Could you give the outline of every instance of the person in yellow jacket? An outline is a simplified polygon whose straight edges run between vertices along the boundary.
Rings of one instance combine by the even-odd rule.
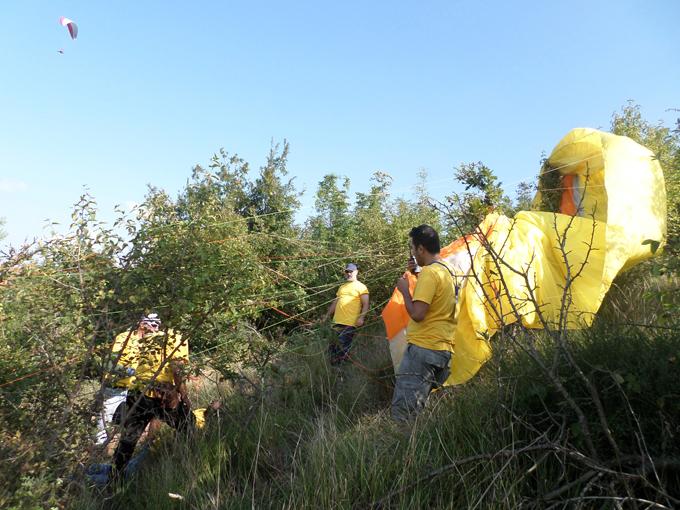
[[[332,301],[324,318],[326,321],[332,314],[334,327],[338,334],[338,340],[329,346],[330,363],[335,365],[347,360],[354,336],[357,328],[363,326],[369,307],[369,292],[366,286],[358,280],[358,266],[354,263],[350,263],[345,266],[344,275],[346,282],[340,286],[336,294],[336,298]]]
[[[191,412],[191,403],[187,395],[183,372],[184,367],[188,362],[188,342],[171,329],[160,331],[161,321],[155,313],[142,318],[141,323],[151,332],[138,339],[135,355],[136,361],[136,369],[134,380],[126,398],[125,409],[121,416],[121,438],[113,456],[115,476],[123,473],[134,452],[137,443],[148,423],[155,418],[164,421],[177,430],[184,431],[193,428],[194,418]]]
[[[412,297],[409,288],[408,280],[403,277],[399,279],[396,286],[403,296],[406,309],[410,317],[406,332],[407,348],[398,369],[392,403],[392,418],[400,422],[408,422],[423,409],[430,392],[444,383],[449,375],[455,327],[456,284],[452,271],[439,257],[440,243],[438,234],[431,226],[421,225],[412,229],[409,234],[412,258],[409,262],[408,271],[415,270],[415,263],[422,267]]]

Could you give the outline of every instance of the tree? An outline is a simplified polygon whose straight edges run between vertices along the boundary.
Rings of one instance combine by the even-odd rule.
[[[282,149],[278,144],[272,145],[265,165],[261,167],[259,175],[248,191],[247,200],[247,207],[249,230],[284,235],[294,235],[296,231],[294,220],[295,213],[300,206],[299,195],[293,184],[293,178],[284,183],[284,178],[288,173],[286,165],[289,151],[289,143],[284,140]]]
[[[357,193],[354,210],[356,243],[357,248],[363,251],[379,250],[387,239],[392,215],[390,195],[390,190],[393,179],[389,174],[377,170],[371,178],[371,186],[368,193]]]
[[[414,218],[415,222],[414,226],[422,224],[428,224],[432,226],[440,232],[440,236],[444,233],[441,228],[441,218],[435,207],[433,207],[433,201],[427,189],[427,183],[428,175],[426,169],[422,168],[417,175],[418,179],[414,191],[414,202],[409,204],[409,208],[416,217]]]
[[[390,209],[390,190],[393,180],[391,176],[385,172],[380,171],[376,171],[371,178],[371,186],[368,193],[357,192],[356,197],[356,202],[354,210],[354,215],[356,222],[356,231],[357,239],[362,245],[366,246],[384,239],[386,228],[389,223]]]
[[[17,250],[0,262],[0,335],[0,384],[3,388],[0,409],[0,456],[5,459],[21,459],[14,469],[6,469],[0,475],[0,484],[37,503],[29,506],[58,506],[55,493],[69,490],[71,483],[60,486],[59,478],[71,481],[75,475],[75,466],[85,461],[87,446],[91,440],[89,426],[94,394],[85,390],[84,379],[91,377],[96,345],[107,339],[111,331],[126,320],[124,304],[120,303],[115,292],[120,274],[119,256],[125,245],[120,236],[97,220],[95,201],[85,193],[74,208],[70,233]]]
[[[349,243],[352,233],[352,221],[349,209],[349,192],[350,180],[346,177],[341,178],[334,174],[326,174],[318,185],[315,202],[316,215],[308,219],[307,228],[312,239],[341,245]]]
[[[495,211],[508,214],[513,213],[512,201],[505,195],[501,183],[491,169],[481,162],[463,163],[456,169],[455,176],[457,180],[465,186],[465,192],[461,194],[455,194],[447,198],[449,205],[449,228],[453,233],[454,237],[467,234],[473,231],[488,213]]]
[[[514,207],[515,211],[530,210],[532,209],[533,200],[537,190],[536,184],[522,181],[518,184],[515,191],[515,196]]]
[[[157,310],[164,319],[190,339],[192,349],[212,348],[222,340],[222,333],[238,321],[256,317],[258,308],[255,304],[246,304],[246,299],[265,291],[268,281],[255,257],[243,256],[252,252],[246,219],[234,211],[238,208],[232,198],[237,192],[226,187],[224,178],[196,167],[190,182],[175,201],[163,191],[152,188],[140,208],[139,224],[131,240],[132,247],[124,259],[125,269],[121,292],[140,310]]]

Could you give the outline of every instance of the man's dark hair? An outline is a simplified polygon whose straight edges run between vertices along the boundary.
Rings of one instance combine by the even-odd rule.
[[[438,254],[440,251],[440,242],[438,233],[429,225],[424,224],[417,227],[413,227],[408,235],[412,240],[414,247],[423,246],[430,254]]]

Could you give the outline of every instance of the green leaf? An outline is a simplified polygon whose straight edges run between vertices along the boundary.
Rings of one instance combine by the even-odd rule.
[[[660,241],[653,240],[649,239],[648,239],[644,241],[643,240],[642,245],[650,245],[650,247],[652,254],[656,254],[656,253],[660,246]]]

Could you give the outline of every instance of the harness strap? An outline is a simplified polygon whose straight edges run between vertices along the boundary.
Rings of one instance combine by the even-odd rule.
[[[457,278],[453,272],[449,267],[449,266],[444,263],[440,261],[434,261],[432,262],[442,266],[445,267],[451,276],[453,280],[454,284],[456,303],[457,302],[459,294],[460,287],[458,283],[458,279]]]

